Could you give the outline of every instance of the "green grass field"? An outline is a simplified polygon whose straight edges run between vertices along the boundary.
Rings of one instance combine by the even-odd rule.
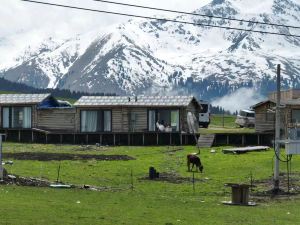
[[[255,131],[255,129],[251,128],[243,128],[237,127],[237,125],[235,123],[236,116],[230,115],[224,115],[224,119],[223,120],[223,115],[219,114],[213,114],[211,117],[211,122],[208,129],[202,128],[200,128],[200,133],[204,134],[211,133],[254,133]]]
[[[217,154],[211,154],[209,149],[202,149],[201,158],[204,165],[204,174],[196,173],[195,177],[200,180],[195,183],[195,194],[191,181],[177,184],[160,181],[152,181],[140,179],[147,176],[149,166],[154,166],[161,173],[175,173],[179,176],[186,178],[191,178],[193,173],[187,172],[185,157],[187,153],[196,151],[195,147],[184,147],[184,150],[168,153],[168,147],[115,147],[95,148],[85,150],[80,146],[70,146],[27,144],[4,143],[3,152],[40,152],[114,155],[119,154],[126,154],[137,159],[130,161],[98,161],[94,160],[72,161],[61,161],[61,173],[60,178],[63,182],[79,185],[85,184],[105,187],[109,190],[100,192],[76,189],[59,189],[13,186],[0,186],[0,211],[1,215],[0,224],[126,224],[130,225],[141,224],[160,224],[164,225],[179,224],[270,224],[298,224],[300,220],[300,198],[296,197],[284,200],[266,198],[255,207],[225,206],[220,201],[230,200],[230,189],[224,187],[224,183],[231,182],[239,182],[249,183],[250,172],[255,179],[271,179],[273,151],[269,151],[240,155],[223,155],[221,147],[216,148]],[[58,161],[50,161],[14,160],[14,165],[5,167],[10,173],[30,177],[43,177],[55,182],[57,175]],[[299,157],[294,157],[293,172],[300,171]],[[131,190],[131,171],[133,171],[133,190]],[[282,165],[283,171],[286,165]]]

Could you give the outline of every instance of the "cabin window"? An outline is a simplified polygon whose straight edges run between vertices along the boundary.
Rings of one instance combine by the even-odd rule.
[[[3,128],[9,128],[9,109],[10,108],[6,107],[4,108],[3,109],[3,115],[2,119],[3,123]]]
[[[111,111],[107,110],[83,110],[85,111],[81,111],[81,132],[101,132],[105,131],[106,132],[110,132],[111,130]]]
[[[171,123],[172,131],[177,131],[178,133],[179,129],[179,110],[172,110],[171,113]]]
[[[104,111],[104,116],[103,120],[104,128],[103,130],[106,132],[110,132],[111,130],[111,111]]]
[[[155,131],[156,129],[156,119],[155,121],[156,114],[155,110],[149,110],[148,113],[148,125],[149,131]]]
[[[3,110],[3,114],[2,118],[3,124],[3,128],[31,128],[32,124],[32,111],[31,107],[4,107]]]
[[[157,109],[159,110],[149,110],[148,113],[148,125],[149,131],[154,131],[159,130],[157,131],[174,132],[178,132],[179,130],[179,110],[161,109]]]
[[[292,110],[292,123],[300,123],[300,110]]]

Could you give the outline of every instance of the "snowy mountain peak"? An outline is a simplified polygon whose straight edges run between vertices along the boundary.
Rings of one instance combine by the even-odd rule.
[[[255,88],[264,94],[273,88],[276,64],[281,63],[284,68],[284,86],[299,86],[298,74],[300,70],[300,39],[295,37],[279,36],[243,31],[223,29],[204,25],[214,25],[226,27],[236,27],[248,30],[267,31],[278,33],[295,33],[295,29],[259,24],[254,21],[282,24],[299,24],[300,12],[300,4],[295,0],[213,0],[211,3],[194,11],[195,13],[235,18],[242,18],[251,22],[234,21],[191,15],[179,15],[173,19],[195,22],[200,25],[193,25],[156,20],[132,19],[101,34],[96,30],[75,37],[68,40],[54,40],[50,38],[37,45],[30,46],[20,54],[15,54],[14,61],[4,64],[0,64],[0,75],[12,81],[20,82],[37,87],[64,88],[77,91],[100,92],[115,92],[119,94],[128,94],[155,93],[165,91],[173,91],[179,93],[199,95],[203,98],[212,98],[224,95],[243,87]]]

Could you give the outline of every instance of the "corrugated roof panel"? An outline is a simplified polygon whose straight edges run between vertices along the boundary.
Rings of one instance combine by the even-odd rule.
[[[136,96],[138,97],[132,96],[83,96],[73,105],[78,106],[95,106],[99,105],[99,106],[103,105],[108,106],[112,105],[117,106],[117,105],[124,106],[148,106],[146,105],[153,106],[186,106],[192,101],[193,97],[194,96]]]
[[[51,95],[49,94],[0,94],[0,104],[36,104],[41,102],[45,99]]]

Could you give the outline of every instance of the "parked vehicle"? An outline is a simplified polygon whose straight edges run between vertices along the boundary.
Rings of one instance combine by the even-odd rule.
[[[209,102],[201,101],[200,100],[200,104],[202,108],[199,114],[199,126],[204,128],[208,128],[208,127],[210,123],[211,107],[210,103]]]
[[[235,121],[236,124],[241,127],[254,127],[255,125],[255,112],[251,110],[241,110],[237,116],[237,117]]]

